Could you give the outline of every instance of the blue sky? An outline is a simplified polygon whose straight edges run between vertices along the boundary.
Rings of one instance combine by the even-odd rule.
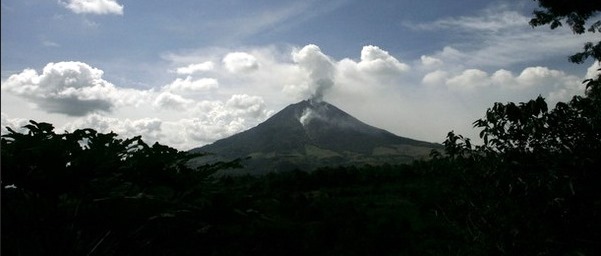
[[[528,0],[516,1],[370,1],[348,0],[318,1],[198,1],[62,0],[50,1],[28,0],[6,0],[1,3],[1,30],[2,126],[18,127],[30,119],[52,123],[60,130],[90,127],[103,132],[113,131],[128,137],[140,134],[149,142],[157,141],[183,150],[202,145],[252,127],[287,105],[323,92],[323,98],[367,123],[403,136],[440,143],[451,129],[475,139],[477,132],[470,127],[495,102],[524,101],[542,94],[552,104],[583,92],[581,81],[594,70],[595,63],[569,64],[566,56],[579,50],[586,41],[598,40],[598,35],[575,35],[563,28],[553,31],[545,27],[533,28],[527,24],[536,3]]]

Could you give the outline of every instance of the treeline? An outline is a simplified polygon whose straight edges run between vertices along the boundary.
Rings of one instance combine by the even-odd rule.
[[[298,171],[260,176],[221,177],[211,176],[219,169],[235,167],[237,163],[225,163],[191,169],[184,163],[195,156],[159,144],[147,145],[138,137],[122,140],[115,133],[103,134],[90,129],[78,130],[72,133],[56,134],[51,124],[31,121],[27,133],[19,133],[9,129],[10,133],[2,136],[2,255],[331,255],[387,255],[405,252],[411,254],[422,252],[440,253],[461,248],[461,240],[432,210],[442,198],[438,192],[442,187],[437,179],[429,179],[412,166],[321,169],[311,173]]]
[[[58,135],[51,124],[31,121],[25,134],[10,130],[2,139],[2,255],[599,255],[601,251],[601,110],[595,90],[588,90],[585,97],[578,96],[549,110],[542,98],[523,103],[495,104],[475,126],[481,129],[484,145],[473,146],[470,140],[450,132],[445,143],[445,152],[433,152],[431,160],[399,165],[324,168],[311,172],[297,171],[256,176],[217,176],[215,171],[238,166],[236,162],[215,164],[191,169],[185,162],[198,155],[179,151],[161,144],[147,145],[138,137],[120,140],[115,133],[103,134],[88,128]]]

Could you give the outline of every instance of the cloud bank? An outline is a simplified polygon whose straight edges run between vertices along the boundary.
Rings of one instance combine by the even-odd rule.
[[[35,107],[30,110],[58,114],[69,117],[69,122],[55,125],[60,129],[69,130],[88,127],[104,132],[114,131],[123,136],[143,135],[145,140],[156,141],[182,149],[190,149],[253,127],[286,105],[309,97],[329,101],[360,119],[403,136],[440,142],[450,129],[472,136],[471,122],[481,116],[494,102],[523,101],[541,95],[553,102],[569,100],[570,96],[584,92],[581,82],[585,76],[579,77],[541,66],[528,67],[516,72],[500,69],[491,72],[474,67],[458,69],[452,57],[441,55],[436,57],[424,56],[406,64],[381,48],[371,45],[363,47],[357,59],[347,58],[337,60],[325,54],[316,44],[290,50],[289,59],[281,58],[286,55],[270,47],[253,49],[246,52],[232,51],[219,54],[197,54],[195,64],[180,65],[175,57],[173,65],[183,68],[171,82],[155,88],[139,89],[115,85],[104,79],[104,71],[81,62],[67,62],[49,63],[39,72],[34,69],[25,69],[2,82],[2,92],[24,100]],[[2,112],[2,126],[21,127],[26,119]],[[595,73],[596,62],[589,70],[588,77]],[[212,59],[223,59],[218,66]]]

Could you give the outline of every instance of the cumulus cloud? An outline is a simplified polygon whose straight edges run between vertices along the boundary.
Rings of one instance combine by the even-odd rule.
[[[410,68],[410,66],[400,61],[388,52],[376,46],[368,45],[362,48],[359,62],[349,58],[342,59],[336,63],[337,78],[340,85],[352,91],[352,85],[361,82],[363,86],[368,85],[375,87],[380,86],[395,86],[399,85],[400,81]]]
[[[188,140],[196,142],[196,144],[191,146],[194,147],[215,141],[222,138],[235,134],[244,130],[245,126],[239,119],[229,120],[220,120],[215,122],[209,121],[199,118],[191,118],[189,119],[183,119],[177,122],[175,125],[181,128],[184,133],[184,140]]]
[[[479,95],[477,99],[470,99],[473,101],[481,101],[486,99],[490,99],[490,105],[494,101],[515,101],[524,100],[541,95],[546,98],[552,103],[560,101],[567,101],[574,95],[578,95],[584,93],[584,88],[581,82],[582,78],[567,74],[558,70],[553,70],[546,67],[537,66],[524,68],[517,76],[510,71],[501,68],[490,75],[486,72],[478,69],[466,69],[456,73],[440,70],[438,70],[425,74],[422,79],[422,84],[430,86],[437,85],[445,85],[449,90],[460,93],[470,92],[465,95]],[[488,106],[481,106],[484,108]]]
[[[449,73],[445,71],[440,70],[436,70],[425,75],[422,80],[422,83],[426,85],[442,85],[446,83],[446,80],[449,75]]]
[[[0,122],[1,134],[7,134],[8,132],[7,126],[8,127],[17,132],[26,132],[26,129],[22,127],[30,123],[29,122],[28,120],[23,118],[12,118],[3,112],[1,114]]]
[[[263,98],[245,94],[236,94],[224,101],[201,101],[194,104],[191,117],[173,121],[166,124],[176,134],[180,136],[177,141],[170,135],[172,142],[178,144],[180,148],[191,148],[200,146],[245,130],[252,127],[268,118],[274,112],[267,109],[267,106]]]
[[[549,96],[553,101],[558,100],[568,100],[570,95],[580,94],[584,91],[581,85],[580,78],[570,75],[558,70],[553,70],[546,67],[537,66],[535,67],[528,67],[522,70],[519,75],[515,76],[509,71],[502,69],[495,72],[490,78],[491,83],[497,86],[513,90],[519,93],[519,91],[530,90],[538,88],[548,88]],[[561,97],[551,96],[558,94],[553,90],[564,91],[565,97]]]
[[[65,125],[62,130],[73,131],[77,129],[92,128],[102,133],[114,132],[123,138],[130,138],[135,136],[142,135],[142,139],[149,144],[159,141],[166,136],[163,132],[162,127],[163,121],[157,118],[128,119],[130,118],[122,119],[104,116],[99,114],[92,114],[84,118],[76,120]]]
[[[196,92],[201,91],[205,91],[213,89],[217,89],[219,86],[218,80],[213,78],[206,78],[194,79],[190,76],[188,76],[184,79],[178,78],[171,83],[163,87],[164,90],[173,92],[182,93]]]
[[[293,51],[292,55],[294,62],[298,64],[299,67],[307,73],[309,80],[307,86],[297,87],[298,88],[304,88],[308,89],[303,93],[308,93],[312,99],[318,100],[322,100],[325,92],[334,85],[335,67],[333,62],[328,56],[321,52],[321,49],[315,45],[311,44],[303,47],[302,49]]]
[[[214,69],[214,63],[210,61],[194,64],[191,64],[187,66],[183,67],[180,67],[176,69],[176,73],[179,74],[190,75],[196,73],[210,71]]]
[[[443,64],[443,61],[440,59],[434,57],[423,55],[420,58],[422,65],[428,67],[437,67]]]
[[[264,117],[268,114],[264,100],[260,97],[256,96],[251,96],[244,94],[235,94],[226,102],[225,106],[233,111],[237,115],[243,115],[247,116],[251,118],[259,118]]]
[[[173,110],[180,112],[188,112],[188,117],[171,120],[155,117],[137,118],[117,118],[99,114],[92,114],[68,123],[58,129],[69,131],[82,128],[92,128],[104,133],[113,131],[123,138],[141,135],[143,140],[149,144],[157,142],[184,150],[194,148],[237,133],[249,128],[268,118],[274,112],[268,109],[262,97],[243,94],[233,95],[225,101],[218,100],[193,102],[178,95],[162,92],[155,98],[155,105],[165,107],[166,111]],[[2,119],[2,124],[13,124],[24,121],[18,119],[11,119],[3,114]]]
[[[234,52],[226,54],[222,61],[224,63],[225,67],[229,72],[236,73],[241,73],[239,72],[245,73],[253,71],[259,69],[259,64],[256,58],[252,55],[248,53],[244,52]]]
[[[57,63],[50,63],[45,66],[39,75],[35,69],[26,69],[21,73],[10,76],[6,81],[2,83],[2,90],[29,99],[45,111],[55,113],[61,113],[74,116],[82,116],[95,111],[111,111],[114,106],[114,97],[116,94],[116,89],[114,85],[102,79],[103,71],[92,67],[84,63],[78,62],[61,62]]]
[[[449,78],[446,82],[449,88],[456,89],[473,89],[479,87],[484,87],[490,85],[487,73],[483,71],[476,69],[467,69],[460,74],[456,76]]]
[[[159,94],[155,99],[152,105],[160,109],[167,109],[184,110],[188,107],[193,103],[193,101],[189,99],[187,99],[179,95],[166,91]]]
[[[218,101],[206,101],[198,102],[195,107],[197,111],[195,117],[182,119],[171,124],[180,131],[184,131],[184,141],[187,141],[187,147],[202,145],[238,133],[255,125],[269,117],[274,112],[267,109],[264,99],[260,97],[243,94],[232,95],[226,102]]]
[[[68,9],[75,13],[80,14],[87,14],[85,13],[101,15],[110,14],[123,15],[123,5],[121,5],[115,0],[67,0],[65,1],[60,1],[60,3]]]
[[[551,83],[560,80],[567,75],[561,71],[556,70],[552,70],[546,67],[536,66],[538,67],[529,67],[524,69],[516,79],[517,83],[522,86],[528,86],[526,87],[535,86],[540,84]]]
[[[364,46],[361,52],[361,62],[358,63],[358,68],[365,71],[369,72],[373,72],[382,75],[395,75],[402,72],[407,71],[410,69],[408,65],[400,62],[394,57],[389,54],[388,52],[383,50],[376,46],[368,45],[369,46]]]

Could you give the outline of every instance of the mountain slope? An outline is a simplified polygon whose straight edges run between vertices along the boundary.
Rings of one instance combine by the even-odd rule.
[[[296,168],[308,170],[327,165],[374,164],[407,162],[427,156],[431,149],[440,148],[440,145],[397,136],[387,131],[366,124],[360,121],[329,103],[306,100],[288,106],[264,122],[251,129],[218,141],[212,144],[191,150],[191,152],[210,152],[223,159],[230,159],[250,157],[244,164],[248,170],[254,173],[261,172],[290,170]]]

